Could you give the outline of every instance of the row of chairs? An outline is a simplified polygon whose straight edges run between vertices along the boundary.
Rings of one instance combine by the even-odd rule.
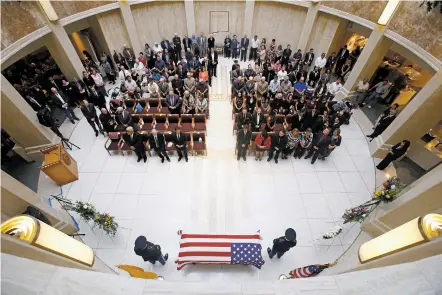
[[[134,123],[136,123],[139,131],[147,131],[149,132],[155,129],[159,131],[174,131],[176,127],[180,126],[183,132],[203,132],[207,135],[206,122],[206,116],[203,114],[180,114],[182,115],[174,114],[146,114],[142,115],[138,114],[132,114],[132,119]],[[115,130],[120,132],[125,131],[126,127],[120,124]]]
[[[293,115],[275,115],[275,123],[273,131],[278,132],[282,130],[291,130],[291,123]],[[234,119],[233,123],[232,134],[235,134],[238,128],[238,113],[234,114]],[[264,116],[267,121],[268,116],[270,115],[266,114]],[[261,127],[266,124],[265,123],[261,125]],[[253,117],[252,115],[252,119],[253,121]]]
[[[207,156],[206,134],[203,132],[196,132],[187,132],[183,133],[187,140],[188,150],[189,153],[195,156],[197,153],[201,153]],[[131,151],[130,146],[123,141],[121,148],[118,145],[121,136],[126,132],[110,132],[109,136],[104,145],[110,156],[111,156],[113,151],[116,154],[122,154],[123,156],[127,153]],[[172,140],[172,130],[163,132],[165,139],[166,152],[171,153],[176,151],[175,147]],[[151,149],[148,141],[145,141],[144,144],[147,152],[151,157],[152,155]],[[149,132],[142,131],[143,134],[149,134]]]
[[[134,99],[124,99],[123,104],[126,110],[131,114],[168,114],[170,113],[166,103],[166,99],[162,98],[158,99],[157,98],[153,99],[146,100],[142,99],[138,100]],[[142,108],[141,112],[137,112],[137,106],[138,102]],[[208,116],[209,112],[207,109],[207,114],[203,114]]]

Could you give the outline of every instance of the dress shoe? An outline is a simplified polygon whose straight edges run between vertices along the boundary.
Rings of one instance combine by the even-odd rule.
[[[70,123],[75,124],[75,121],[73,120],[70,121],[72,122]]]
[[[185,161],[188,162],[188,157],[185,157]]]
[[[171,162],[170,158],[168,157],[166,158],[168,162]]]
[[[74,120],[80,121],[80,119],[76,117],[74,117]]]
[[[167,253],[164,255],[164,260],[167,261],[169,256]]]
[[[277,164],[278,163],[278,159],[275,158],[275,163]]]
[[[144,158],[144,163],[146,163],[147,159],[148,158]]]
[[[246,157],[244,155],[243,160],[246,161]]]
[[[137,162],[140,162],[142,158],[140,156],[137,160]]]
[[[97,138],[98,136],[98,131],[95,131],[95,134]]]
[[[267,160],[267,162],[270,162],[272,158],[269,157]]]
[[[178,159],[178,163],[179,162],[182,160],[182,156],[181,155]]]
[[[309,159],[311,157],[308,155],[303,158],[305,159]]]
[[[165,159],[163,158],[162,158],[161,161],[163,164]]]
[[[259,158],[259,161],[262,161],[262,158]]]
[[[237,158],[237,161],[241,160],[240,159],[239,155]]]

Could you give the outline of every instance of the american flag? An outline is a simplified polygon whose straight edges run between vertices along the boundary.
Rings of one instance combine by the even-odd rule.
[[[180,249],[178,260],[176,261],[178,271],[188,264],[235,264],[252,265],[260,269],[264,262],[261,253],[262,247],[260,243],[260,234],[181,234]]]
[[[325,269],[329,267],[329,265],[327,264],[315,264],[317,265],[312,265],[295,269],[289,272],[291,278],[303,278],[315,276],[317,275]]]

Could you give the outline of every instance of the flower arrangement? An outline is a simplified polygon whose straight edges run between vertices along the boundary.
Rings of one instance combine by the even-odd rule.
[[[74,206],[73,211],[77,212],[81,217],[87,221],[88,221],[92,220],[95,216],[96,212],[95,206],[88,202],[76,201]]]
[[[96,213],[94,222],[98,225],[100,229],[105,230],[106,234],[110,235],[114,237],[118,228],[118,223],[115,222],[114,217],[110,215],[107,213]]]
[[[390,202],[394,200],[401,191],[404,185],[399,181],[397,177],[392,177],[383,183],[381,188],[375,191],[373,198],[376,199],[380,200],[382,202]]]
[[[344,224],[350,222],[361,222],[382,202],[390,202],[397,198],[401,191],[404,185],[397,177],[392,177],[383,183],[381,187],[376,190],[373,195],[371,200],[363,204],[346,210],[342,217],[344,220]]]
[[[342,228],[341,226],[337,225],[331,230],[330,231],[323,234],[323,239],[331,239],[335,237],[341,233],[343,229]]]

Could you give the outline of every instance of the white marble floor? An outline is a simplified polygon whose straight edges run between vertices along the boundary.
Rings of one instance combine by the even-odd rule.
[[[104,148],[105,138],[101,135],[97,138],[86,121],[82,119],[72,133],[71,141],[80,146],[80,150],[74,149],[70,154],[76,159],[79,169],[79,180],[63,187],[64,196],[70,199],[90,201],[100,210],[114,215],[121,227],[115,238],[111,239],[98,230],[93,231],[82,222],[80,232],[86,234],[83,241],[93,248],[97,256],[111,266],[118,264],[133,264],[157,272],[168,280],[213,281],[275,280],[279,275],[294,268],[316,263],[332,262],[350,245],[360,231],[358,225],[345,225],[343,233],[334,240],[321,240],[321,234],[341,223],[341,217],[345,209],[362,203],[369,199],[375,185],[375,169],[373,160],[370,156],[365,136],[355,121],[342,127],[343,145],[336,149],[326,161],[318,161],[312,166],[308,160],[281,160],[279,164],[255,161],[251,156],[246,162],[237,162],[234,153],[235,138],[232,134],[231,106],[227,97],[230,90],[228,75],[232,60],[221,59],[217,77],[213,82],[211,105],[211,117],[208,123],[208,157],[190,157],[189,162],[177,162],[177,156],[171,157],[172,162],[162,164],[157,157],[149,158],[147,163],[137,163],[135,156],[108,155]],[[178,272],[174,263],[179,249],[177,229],[196,232],[254,232],[261,229],[263,249],[271,245],[273,239],[282,235],[287,227],[296,229],[298,244],[281,259],[269,260],[267,254],[263,253],[266,263],[260,271],[252,267],[231,266],[190,266]],[[145,262],[133,252],[134,241],[140,235],[144,235],[149,240],[160,245],[164,252],[169,252],[169,261],[165,266],[153,265]],[[40,180],[39,193],[43,197],[56,192],[58,187],[43,175]]]

